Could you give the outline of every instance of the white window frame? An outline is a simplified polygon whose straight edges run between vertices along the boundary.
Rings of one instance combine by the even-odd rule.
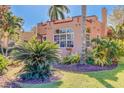
[[[54,43],[55,41],[55,35],[59,35],[59,45],[58,43],[59,47],[64,48],[71,48],[67,46],[67,42],[70,41],[72,41],[73,42],[73,46],[74,48],[74,34],[73,30],[69,28],[65,28],[64,30],[66,30],[65,33],[58,33],[56,34],[55,32],[54,37]],[[61,47],[60,45],[61,41],[65,41],[66,42],[66,46],[65,47]],[[66,35],[66,39],[65,40],[61,40],[61,35]],[[71,35],[72,36],[70,40],[67,39],[67,35]],[[73,31],[71,32],[67,32],[68,29],[69,31],[69,29]],[[60,30],[63,29],[62,27]]]

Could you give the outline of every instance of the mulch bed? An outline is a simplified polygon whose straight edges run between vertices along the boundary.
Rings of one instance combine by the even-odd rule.
[[[65,65],[61,64],[57,64],[53,66],[53,67],[61,70],[75,72],[80,72],[78,73],[83,72],[87,72],[100,71],[107,70],[111,70],[117,67],[117,65],[113,64],[114,65],[105,66],[101,67],[101,66],[94,65],[84,64],[77,64]]]
[[[63,74],[59,71],[54,71],[53,76],[49,79],[44,81],[40,80],[24,80],[26,81],[19,79],[11,79],[5,75],[1,76],[0,77],[0,87],[16,88],[20,88],[20,86],[16,84],[16,82],[28,84],[43,84],[53,82],[58,80],[62,78]],[[103,66],[104,67],[93,65],[92,65],[84,64],[86,65],[80,64],[64,65],[62,64],[56,64],[52,66],[54,67],[54,68],[66,71],[74,72],[78,73],[87,72],[100,71],[107,70],[111,70],[117,67],[117,65]],[[14,77],[16,77],[15,75]]]
[[[28,80],[20,80],[22,79],[15,81],[17,82],[29,84],[39,84],[44,83],[42,84],[47,83],[53,82],[60,79],[61,79],[62,75],[54,75],[50,77],[50,78],[43,81],[40,79]]]
[[[43,81],[39,79],[29,80],[25,80],[17,79],[11,82],[8,83],[8,85],[7,83],[5,87],[14,88],[21,88],[21,86],[20,86],[16,83],[29,84],[44,84],[53,82],[61,79],[63,75],[64,74],[62,74],[58,72],[55,73],[48,79],[44,81]]]

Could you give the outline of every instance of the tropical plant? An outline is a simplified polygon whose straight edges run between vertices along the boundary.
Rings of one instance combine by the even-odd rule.
[[[80,55],[78,54],[71,54],[73,55],[69,55],[63,58],[63,60],[62,64],[68,64],[66,65],[78,63],[80,60]]]
[[[17,40],[19,36],[20,31],[22,28],[23,22],[22,18],[18,17],[14,15],[13,14],[9,9],[5,12],[2,12],[2,16],[1,14],[2,17],[0,19],[0,33],[1,45],[1,49],[3,53],[4,56],[4,53],[2,49],[3,48],[8,48],[9,41],[11,40],[15,41],[15,38]]]
[[[117,43],[112,40],[108,39],[104,39],[96,38],[98,39],[94,39],[91,41],[96,43],[96,46],[93,50],[93,56],[95,64],[97,64],[101,66],[114,64],[115,62],[116,64],[119,56],[118,51],[119,53],[119,48],[117,44]]]
[[[94,59],[91,57],[87,57],[86,62],[87,64],[94,65]]]
[[[0,75],[3,74],[4,70],[7,70],[8,61],[4,56],[0,54]]]
[[[115,27],[117,24],[121,24],[124,23],[124,6],[115,6],[113,9],[112,13],[110,14],[108,20],[109,18],[109,24],[110,24]]]
[[[36,79],[42,79],[40,80],[50,79],[48,78],[52,75],[51,72],[51,64],[56,61],[59,60],[58,55],[58,47],[57,45],[47,41],[41,42],[43,43],[39,42],[36,38],[34,38],[29,41],[19,45],[20,46],[16,47],[16,50],[12,54],[15,59],[24,61],[25,66],[24,71],[26,72],[20,75],[20,76],[23,80]]]
[[[67,6],[63,5],[52,5],[49,10],[49,16],[51,20],[55,20],[64,19],[65,18],[65,14],[70,12],[69,8]]]
[[[92,65],[94,65],[94,60],[93,55],[91,51],[90,50],[87,54],[87,56],[86,63]]]
[[[111,32],[112,30],[111,39],[115,40],[115,42],[119,45],[120,49],[119,51],[121,52],[119,54],[123,56],[124,54],[124,24],[119,24],[114,27],[110,26],[110,27]]]
[[[123,41],[124,39],[124,22],[123,24],[119,24],[114,27],[110,26],[110,30],[112,31],[113,39],[118,39]]]

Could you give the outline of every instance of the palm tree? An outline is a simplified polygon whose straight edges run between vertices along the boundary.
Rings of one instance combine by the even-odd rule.
[[[27,80],[36,79],[34,80],[38,79],[43,80],[43,81],[47,79],[48,80],[52,74],[51,71],[51,64],[54,62],[58,62],[59,59],[58,54],[58,47],[57,45],[47,41],[42,42],[42,43],[37,40],[36,38],[33,38],[27,42],[24,42],[15,47],[15,51],[14,51],[11,53],[14,59],[18,60],[22,60],[24,63],[25,64],[24,69],[24,73],[20,75],[21,79]],[[27,77],[28,76],[30,77]]]
[[[22,18],[14,16],[12,12],[10,11],[8,11],[2,14],[2,18],[0,20],[0,27],[1,37],[2,45],[1,43],[1,48],[4,47],[4,48],[8,48],[8,47],[9,40],[14,40],[14,37],[19,36],[19,30],[23,29],[22,28],[23,21]]]
[[[81,36],[82,40],[82,50],[81,55],[80,64],[85,64],[86,62],[86,23],[85,25],[86,21],[86,5],[82,5],[81,7],[82,11],[82,32]]]
[[[52,5],[49,10],[49,16],[51,20],[55,20],[64,19],[65,18],[65,14],[69,13],[70,11],[68,7],[64,5]]]

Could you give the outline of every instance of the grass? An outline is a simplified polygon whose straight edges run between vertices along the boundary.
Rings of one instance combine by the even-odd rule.
[[[121,58],[120,62],[117,68],[109,71],[103,71],[95,72],[79,73],[70,72],[60,71],[64,76],[63,77],[61,80],[51,83],[43,84],[26,84],[18,83],[21,87],[25,88],[29,87],[27,88],[105,88],[103,87],[110,88],[120,88],[124,87],[124,58]]]

